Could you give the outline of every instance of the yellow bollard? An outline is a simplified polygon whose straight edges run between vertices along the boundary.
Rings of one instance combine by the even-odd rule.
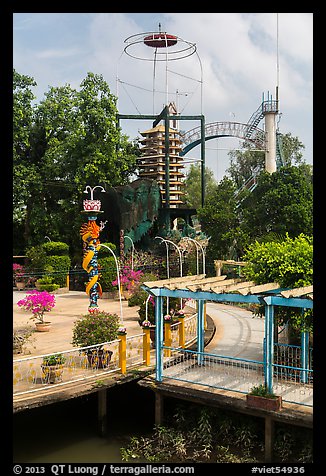
[[[185,316],[178,316],[178,317],[180,324],[178,327],[179,331],[179,345],[181,348],[185,348],[185,320],[184,322]]]
[[[149,366],[150,364],[150,329],[147,327],[143,327],[143,333],[144,331],[143,340],[143,359],[146,366]]]
[[[164,329],[165,333],[164,340],[164,345],[171,348],[172,342],[171,323],[168,321],[167,320],[164,324]],[[169,349],[165,349],[164,352],[164,356],[166,357],[170,357],[171,355],[171,350]]]
[[[68,289],[69,291],[69,274],[67,274],[66,279],[66,286]]]
[[[121,373],[124,374],[126,373],[126,333],[119,333],[119,340],[120,338],[119,345],[119,365]]]

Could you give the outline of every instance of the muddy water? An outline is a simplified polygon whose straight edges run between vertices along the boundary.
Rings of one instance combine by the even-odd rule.
[[[127,446],[129,436],[145,434],[152,430],[154,422],[154,393],[133,383],[122,385],[108,391],[108,431],[106,437],[100,437],[98,433],[97,420],[97,398],[95,394],[70,400],[60,403],[55,403],[42,407],[14,414],[13,435],[14,463],[121,463],[120,448]]]

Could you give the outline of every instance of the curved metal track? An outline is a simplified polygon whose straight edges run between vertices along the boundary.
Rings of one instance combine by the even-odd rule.
[[[237,137],[252,143],[259,149],[265,149],[265,131],[256,127],[249,123],[247,124],[236,122],[216,122],[212,123],[205,124],[205,141],[220,137]],[[182,157],[188,152],[199,144],[201,140],[201,128],[199,126],[180,135],[181,140],[183,141],[184,147],[180,154]]]

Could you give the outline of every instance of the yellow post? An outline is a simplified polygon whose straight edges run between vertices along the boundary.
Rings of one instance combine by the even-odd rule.
[[[164,341],[164,345],[168,347],[171,347],[172,342],[171,323],[168,321],[167,320],[164,324],[165,332]],[[169,349],[165,349],[164,352],[164,356],[166,357],[170,357],[171,355],[171,350]]]
[[[143,359],[146,366],[149,366],[150,364],[150,329],[147,327],[143,327],[143,333],[144,331],[143,338]]]
[[[119,333],[119,340],[120,338],[119,345],[119,365],[121,373],[124,374],[126,373],[126,333]]]
[[[185,322],[184,320],[185,316],[178,316],[178,317],[180,324],[178,327],[179,331],[179,345],[181,348],[185,348]]]
[[[67,274],[66,279],[66,286],[68,289],[69,291],[69,274]]]

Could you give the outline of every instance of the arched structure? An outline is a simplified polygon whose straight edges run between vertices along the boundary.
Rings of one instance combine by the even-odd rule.
[[[215,122],[213,123],[209,123],[205,125],[205,141],[220,137],[236,137],[245,140],[254,144],[257,149],[265,150],[266,133],[263,130],[256,127],[252,127],[249,123],[247,124],[235,122]],[[201,127],[199,126],[188,131],[181,135],[181,138],[183,142],[183,149],[180,155],[183,156],[201,142]]]

